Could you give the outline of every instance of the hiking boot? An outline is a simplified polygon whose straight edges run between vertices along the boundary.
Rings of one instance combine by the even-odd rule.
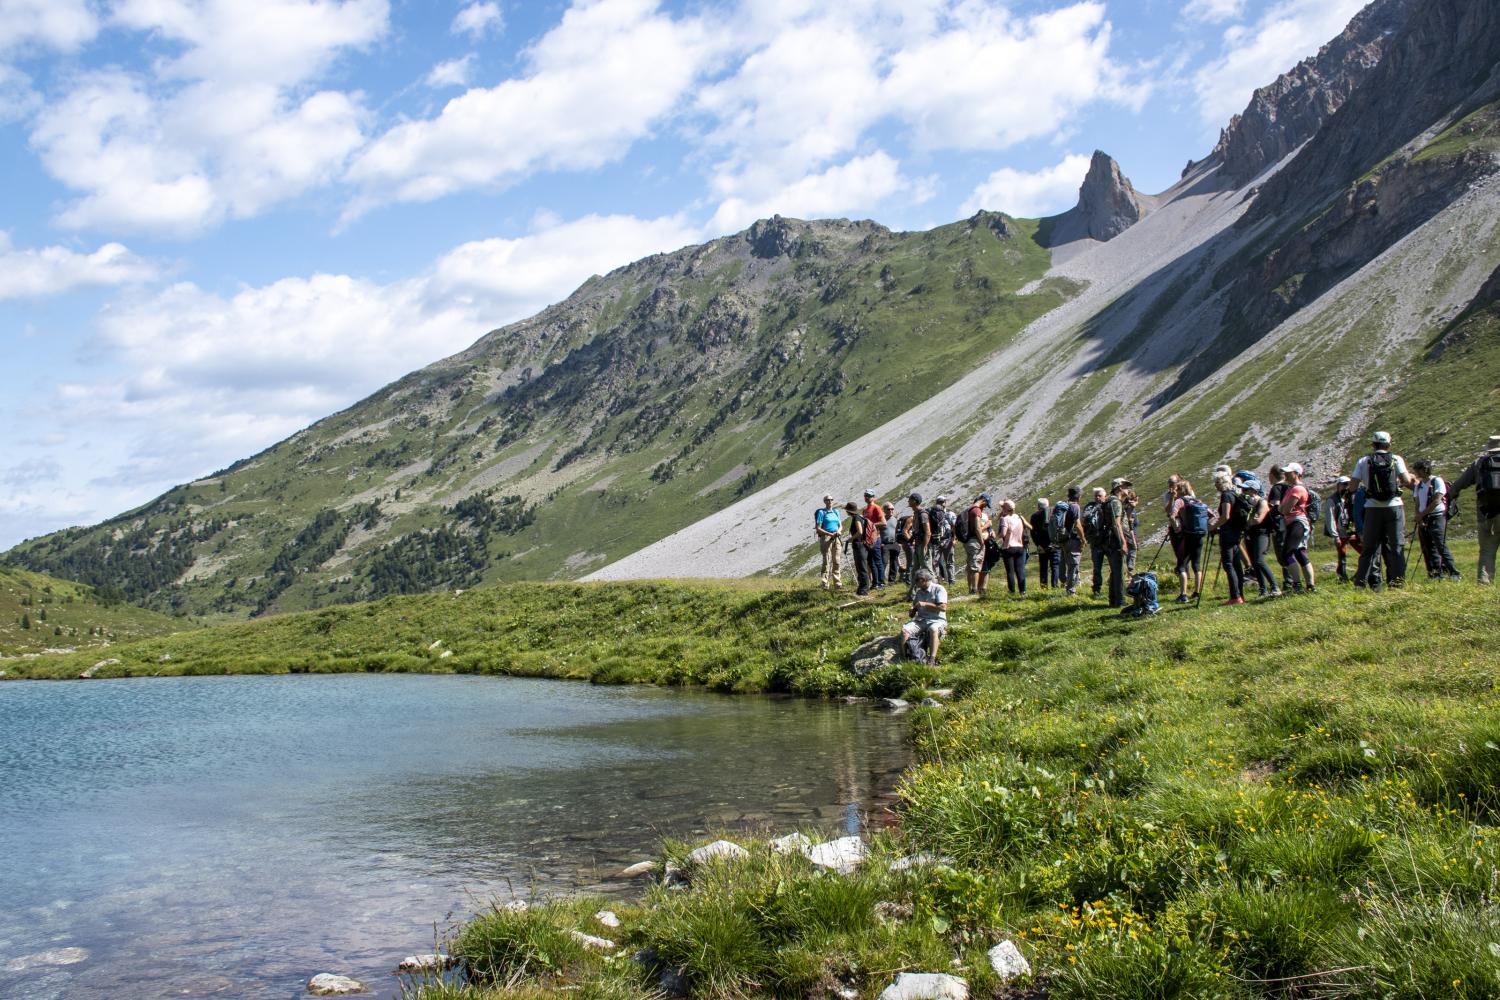
[[[1178,596],[1175,603],[1184,605],[1191,603],[1191,598],[1185,593],[1183,593]]]
[[[1315,585],[1307,585],[1305,592],[1306,594],[1311,595],[1317,593]]]
[[[1242,596],[1237,598],[1232,598],[1225,601],[1223,606],[1243,605],[1246,602]]]
[[[1267,599],[1275,599],[1283,597],[1283,592],[1279,589],[1272,589],[1267,595]]]

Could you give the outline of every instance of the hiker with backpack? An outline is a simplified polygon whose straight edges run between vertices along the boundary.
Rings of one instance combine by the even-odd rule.
[[[1403,586],[1405,574],[1405,513],[1402,486],[1414,486],[1416,481],[1409,471],[1402,457],[1391,451],[1391,435],[1379,430],[1371,436],[1372,451],[1356,463],[1352,478],[1366,486],[1366,497],[1364,515],[1363,548],[1354,578],[1354,587],[1380,589],[1379,578],[1371,579],[1371,567],[1378,555],[1384,560],[1386,583],[1393,588]]]
[[[1049,501],[1045,498],[1039,498],[1036,502],[1036,509],[1029,519],[1031,537],[1037,548],[1039,564],[1038,576],[1040,585],[1044,590],[1057,582],[1057,551],[1051,540],[1049,524]]]
[[[1414,492],[1414,500],[1416,507],[1417,535],[1429,579],[1444,579],[1457,582],[1461,578],[1446,541],[1447,523],[1450,516],[1449,486],[1443,478],[1434,474],[1430,460],[1423,459],[1413,462],[1413,469],[1418,479]]]
[[[923,499],[920,493],[912,492],[909,496],[911,545],[908,570],[909,585],[915,588],[915,575],[917,570],[924,569],[931,570],[935,537],[933,521],[929,510],[923,508]]]
[[[953,559],[954,553],[954,518],[946,506],[947,498],[940,494],[934,501],[934,507],[929,510],[934,534],[934,544],[933,567],[936,578],[951,585],[954,577]]]
[[[915,525],[915,518],[912,511],[909,509],[902,512],[895,522],[898,539],[898,545],[903,568],[899,578],[910,587],[915,567],[914,537]]]
[[[1214,485],[1219,494],[1215,520],[1215,527],[1220,549],[1220,562],[1229,590],[1229,597],[1223,604],[1231,606],[1244,604],[1243,589],[1246,568],[1242,545],[1245,530],[1248,522],[1242,506],[1237,509],[1237,494],[1231,472],[1227,467],[1219,467],[1215,474]]]
[[[1289,463],[1282,472],[1288,487],[1280,501],[1280,509],[1284,526],[1283,549],[1284,569],[1290,570],[1294,563],[1301,575],[1294,590],[1302,592],[1305,581],[1305,593],[1315,593],[1315,571],[1306,550],[1312,535],[1311,523],[1322,513],[1314,496],[1303,483],[1303,469],[1299,463]]]
[[[991,501],[990,493],[981,493],[959,520],[956,530],[959,541],[963,544],[966,555],[966,574],[969,595],[983,595],[986,588],[988,572],[985,567],[986,544],[990,539],[992,532],[992,523],[988,511]]]
[[[1263,484],[1252,473],[1245,473],[1237,482],[1238,495],[1236,502],[1244,506],[1246,526],[1243,543],[1249,572],[1256,579],[1260,597],[1274,599],[1283,595],[1267,557],[1274,542],[1270,504],[1266,497]]]
[[[1110,491],[1102,509],[1105,550],[1110,569],[1109,584],[1109,607],[1122,608],[1125,603],[1124,563],[1127,545],[1124,503],[1123,498],[1133,485],[1128,479],[1117,478],[1111,481]]]
[[[893,503],[887,502],[880,506],[884,517],[881,529],[881,545],[885,561],[884,582],[891,583],[900,580],[902,571],[902,549],[898,534],[896,513]]]
[[[1139,498],[1135,491],[1127,488],[1121,493],[1120,497],[1123,508],[1123,526],[1125,537],[1125,570],[1127,575],[1133,575],[1135,571],[1139,545],[1138,532],[1139,527],[1138,510]]]
[[[1074,485],[1068,489],[1067,499],[1053,505],[1049,520],[1049,536],[1053,541],[1057,555],[1056,584],[1065,588],[1066,595],[1071,597],[1076,595],[1081,573],[1082,550],[1084,541],[1081,529],[1081,512],[1079,507],[1080,489]]]
[[[872,588],[876,590],[885,588],[885,559],[884,544],[887,519],[883,508],[877,501],[875,491],[867,489],[864,493],[865,505],[862,512],[871,525],[873,539],[868,552]]]
[[[1103,487],[1093,487],[1091,501],[1083,506],[1081,513],[1081,521],[1083,534],[1089,546],[1093,572],[1091,592],[1091,596],[1100,597],[1104,586],[1104,568],[1108,553],[1108,541],[1105,531],[1105,511],[1108,499],[1108,492]]]
[[[844,507],[848,522],[848,536],[847,541],[855,571],[857,584],[856,596],[865,596],[869,593],[871,578],[871,556],[874,534],[873,527],[854,502],[850,500]]]
[[[1179,582],[1178,604],[1187,604],[1196,599],[1201,591],[1204,578],[1202,555],[1204,544],[1210,532],[1211,509],[1196,496],[1190,481],[1179,479],[1175,486],[1177,496],[1169,510],[1169,534],[1176,538],[1178,554],[1175,569]],[[1193,584],[1191,596],[1189,592],[1190,579]]]
[[[1167,523],[1167,538],[1172,550],[1174,562],[1182,559],[1182,542],[1177,528],[1175,512],[1178,508],[1178,502],[1183,498],[1179,488],[1184,479],[1181,475],[1174,473],[1168,477],[1166,490],[1161,499],[1162,508]]]
[[[843,544],[842,533],[843,522],[841,512],[834,507],[834,497],[830,494],[823,497],[823,507],[816,510],[814,515],[815,535],[819,544],[822,563],[821,585],[823,590],[841,589],[842,557]]]
[[[936,583],[931,569],[922,566],[913,573],[911,619],[902,626],[903,645],[908,655],[919,662],[937,663],[940,646],[947,629],[948,593],[941,584]]]
[[[1356,494],[1350,477],[1341,475],[1337,478],[1334,492],[1329,499],[1326,516],[1327,532],[1334,539],[1337,555],[1337,575],[1341,582],[1348,583],[1350,578],[1347,567],[1347,551],[1352,548],[1357,556],[1363,552],[1358,526],[1362,520],[1362,502],[1359,511],[1360,517],[1356,517]]]
[[[1001,516],[996,527],[996,532],[1001,549],[1001,556],[1005,569],[1008,593],[1026,594],[1025,558],[1027,537],[1030,531],[1030,524],[1016,512],[1014,501],[1006,499],[1001,501],[1000,510]]]
[[[1496,551],[1500,549],[1500,434],[1489,437],[1487,450],[1470,465],[1453,485],[1452,494],[1456,498],[1461,491],[1472,486],[1477,492],[1476,503],[1478,527],[1479,556],[1477,576],[1479,584],[1490,584],[1496,579]]]

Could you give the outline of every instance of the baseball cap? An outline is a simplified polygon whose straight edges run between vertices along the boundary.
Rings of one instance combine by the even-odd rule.
[[[1300,463],[1293,462],[1288,464],[1283,467],[1283,473],[1291,473],[1301,476],[1303,473],[1303,468]]]
[[[908,499],[916,502],[919,504],[923,502],[923,498],[921,494],[917,492],[913,492],[909,494]]]
[[[1371,440],[1373,444],[1382,445],[1390,445],[1392,441],[1390,433],[1382,431],[1377,431],[1373,433]]]
[[[941,494],[936,497],[934,502],[938,504],[945,504],[947,499],[948,498],[944,495]]]
[[[993,504],[992,496],[987,492],[979,494],[975,501],[982,500],[989,504]]]
[[[873,498],[877,495],[875,491],[870,489],[866,489],[863,494],[864,497],[869,498]]]
[[[1341,475],[1337,478],[1336,482],[1340,484],[1348,483],[1352,481],[1350,477],[1345,475]]]

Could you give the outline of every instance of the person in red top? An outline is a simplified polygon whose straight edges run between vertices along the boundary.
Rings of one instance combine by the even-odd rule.
[[[865,504],[862,513],[874,530],[874,538],[870,550],[872,587],[877,590],[884,589],[886,581],[883,538],[886,515],[884,510],[877,500],[875,491],[866,489],[864,493]]]
[[[1285,530],[1282,552],[1284,574],[1291,578],[1293,563],[1298,566],[1306,587],[1306,593],[1315,593],[1315,576],[1313,567],[1307,553],[1308,541],[1311,535],[1311,527],[1308,515],[1310,500],[1309,492],[1302,483],[1303,468],[1297,463],[1291,463],[1283,468],[1283,478],[1288,487],[1278,503]]]

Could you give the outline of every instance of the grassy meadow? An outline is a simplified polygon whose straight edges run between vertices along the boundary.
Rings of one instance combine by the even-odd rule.
[[[188,622],[125,603],[101,593],[92,587],[0,564],[0,657],[14,657],[56,649],[98,649],[114,643],[191,628]]]
[[[899,598],[859,602],[788,583],[525,584],[380,601],[119,644],[99,676],[341,670],[505,673],[811,695],[921,695],[938,686],[955,689],[946,706],[909,715],[920,761],[903,782],[900,826],[874,837],[871,860],[853,876],[832,875],[754,844],[749,860],[704,866],[685,891],[653,884],[632,904],[610,903],[625,923],[608,931],[592,920],[601,900],[564,899],[517,914],[498,908],[465,926],[450,945],[474,976],[472,986],[410,985],[425,1000],[565,993],[636,998],[656,990],[661,969],[679,973],[697,997],[877,995],[899,970],[958,972],[978,996],[1243,998],[1262,997],[1478,998],[1500,996],[1500,704],[1495,695],[1500,608],[1496,589],[1413,579],[1406,589],[1371,595],[1330,579],[1316,595],[1230,607],[1176,608],[1147,621],[1123,621],[1094,600],[1033,594],[957,601],[941,667],[899,665],[859,680],[844,668],[851,648],[905,618]],[[1000,939],[1015,940],[1034,968],[1033,978],[1001,986],[987,967],[984,951]],[[94,653],[13,663],[21,676],[75,676]],[[926,851],[946,862],[892,872],[890,859]],[[611,938],[619,948],[593,952],[569,934],[574,929]],[[644,948],[661,966],[649,972],[629,956]],[[1474,545],[1458,544],[1463,571],[1472,575]],[[679,861],[692,845],[666,844],[664,858]]]

